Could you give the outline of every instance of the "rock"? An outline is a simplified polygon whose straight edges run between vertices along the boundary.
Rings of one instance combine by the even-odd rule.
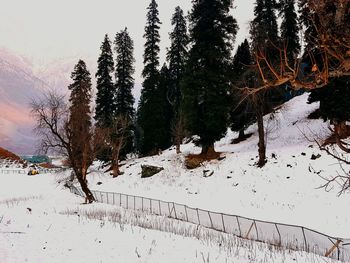
[[[302,156],[306,156],[306,153],[302,152],[301,154]]]
[[[213,175],[214,173],[214,171],[208,170],[203,170],[203,177],[209,177]]]
[[[225,159],[226,157],[227,156],[224,156],[220,157],[216,160],[219,160],[220,161]]]
[[[311,160],[315,160],[321,157],[321,155],[320,154],[314,155],[316,154],[312,154],[311,159]]]
[[[146,178],[151,177],[156,174],[165,169],[162,167],[153,166],[149,165],[141,165],[142,171],[141,178]]]
[[[97,185],[101,185],[103,183],[101,182],[97,182]]]

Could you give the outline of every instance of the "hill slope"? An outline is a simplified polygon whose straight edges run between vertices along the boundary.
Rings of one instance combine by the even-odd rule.
[[[337,197],[338,190],[337,185],[327,193],[324,189],[317,189],[326,182],[319,176],[328,177],[336,175],[340,168],[336,161],[318,149],[317,145],[311,141],[316,137],[326,138],[328,131],[327,124],[320,120],[308,120],[307,116],[319,106],[317,104],[307,105],[307,93],[285,104],[275,115],[273,119],[269,116],[265,116],[267,133],[267,151],[268,161],[264,168],[257,168],[255,164],[257,160],[257,128],[255,124],[248,128],[248,132],[252,132],[253,136],[247,140],[237,145],[229,144],[238,134],[229,131],[226,137],[216,144],[216,149],[221,152],[225,159],[220,161],[216,160],[205,163],[201,167],[194,170],[187,170],[184,166],[184,156],[190,153],[197,153],[201,150],[192,144],[182,145],[183,154],[176,156],[174,148],[165,151],[159,156],[128,160],[122,168],[124,175],[114,179],[98,170],[89,179],[91,189],[137,195],[186,204],[192,207],[204,208],[213,211],[239,215],[262,220],[299,225],[311,228],[332,235],[344,237],[350,236],[349,222],[350,218],[348,211],[350,207],[350,201],[347,195]],[[140,179],[141,169],[141,164],[149,164],[161,166],[165,168],[162,172],[149,179]],[[209,177],[203,177],[204,170],[209,170],[215,173]],[[312,161],[311,156],[319,154],[320,158]]]

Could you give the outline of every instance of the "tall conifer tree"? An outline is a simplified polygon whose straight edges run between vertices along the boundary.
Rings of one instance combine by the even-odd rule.
[[[252,40],[253,52],[257,54],[265,56],[271,65],[275,67],[279,60],[279,51],[274,47],[279,45],[278,27],[276,17],[276,13],[277,5],[276,0],[256,0],[256,4],[254,10],[254,18],[252,22],[250,31]],[[259,149],[259,157],[258,166],[261,167],[266,163],[266,146],[264,124],[263,116],[266,112],[271,111],[273,106],[281,102],[281,94],[275,90],[271,91],[261,92],[253,96],[252,100],[255,106],[255,109],[258,127],[259,139],[258,145]],[[254,78],[256,79],[255,83],[252,83],[253,86],[261,86],[262,80],[261,78]],[[261,70],[269,72],[268,69],[263,67]],[[260,72],[255,72],[258,77]]]
[[[232,48],[232,41],[235,37],[238,27],[236,21],[229,13],[234,1],[230,0],[194,0],[190,16],[190,39],[192,46],[190,52],[182,88],[183,96],[183,111],[185,115],[185,124],[187,129],[193,134],[199,136],[198,144],[202,146],[202,154],[207,155],[214,152],[214,143],[225,135],[228,125],[228,116],[230,103],[229,96],[229,75],[230,59]]]
[[[162,135],[166,133],[166,127],[160,125],[159,120],[165,118],[165,109],[160,107],[159,100],[159,75],[159,50],[160,52],[159,44],[160,40],[159,29],[160,24],[158,6],[155,0],[152,0],[148,7],[147,20],[144,37],[146,39],[144,55],[144,68],[142,74],[144,78],[143,87],[137,113],[137,123],[139,127],[139,150],[141,154],[151,154],[156,153],[159,149],[163,149],[168,146],[163,144],[164,140]]]
[[[71,76],[73,83],[68,87],[71,92],[69,102],[70,102],[68,127],[70,140],[70,159],[74,172],[79,182],[87,196],[88,201],[91,202],[95,199],[87,186],[87,179],[86,181],[87,170],[93,161],[92,156],[91,140],[92,140],[92,128],[90,104],[91,100],[91,80],[89,71],[87,69],[84,61],[80,60],[75,67]]]
[[[117,34],[115,40],[115,50],[117,55],[116,60],[115,66],[116,92],[116,116],[123,117],[128,123],[128,127],[126,127],[127,132],[125,145],[122,150],[121,156],[124,157],[128,153],[132,151],[133,143],[133,124],[135,112],[133,106],[135,101],[132,94],[132,90],[134,86],[134,80],[133,76],[134,72],[134,68],[133,64],[135,60],[133,55],[134,47],[133,41],[130,36],[126,28]]]
[[[234,86],[232,93],[233,103],[232,102],[233,108],[231,112],[231,130],[239,132],[239,138],[235,141],[239,142],[246,138],[244,131],[248,125],[252,123],[255,118],[255,113],[251,102],[247,99],[242,101],[242,93],[240,88],[248,86],[251,81],[252,76],[251,71],[251,66],[253,62],[248,41],[246,40],[238,46],[236,53],[233,60],[233,67],[232,71]]]
[[[110,42],[107,33],[101,46],[101,53],[98,59],[98,67],[96,75],[97,81],[97,93],[96,102],[95,119],[98,127],[105,128],[111,127],[115,113],[116,109],[115,96],[115,89],[112,78],[112,75],[114,71],[114,66],[113,55]]]
[[[293,66],[294,62],[301,50],[299,34],[298,16],[295,10],[295,0],[282,0],[280,3],[281,7],[280,9],[280,13],[282,17],[281,30],[281,40],[286,44],[288,62]]]
[[[173,26],[173,30],[170,34],[171,45],[167,52],[167,59],[169,63],[169,72],[170,76],[169,91],[167,95],[167,99],[170,103],[172,107],[171,126],[171,130],[173,141],[176,145],[177,151],[179,154],[180,150],[180,145],[182,138],[184,135],[182,119],[181,113],[180,111],[181,93],[180,83],[184,75],[186,62],[188,54],[187,47],[189,40],[187,32],[187,26],[185,18],[182,10],[178,5],[175,9],[171,22]]]

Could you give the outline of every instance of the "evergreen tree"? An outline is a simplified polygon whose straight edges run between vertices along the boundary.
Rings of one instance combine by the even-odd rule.
[[[279,61],[279,51],[274,47],[279,45],[278,29],[275,12],[277,8],[277,4],[275,0],[257,0],[254,10],[254,19],[251,23],[251,27],[250,31],[252,40],[253,51],[260,55],[264,55],[272,66],[275,67]],[[259,157],[258,166],[261,167],[266,163],[266,148],[264,124],[263,118],[264,114],[272,110],[273,106],[282,102],[282,96],[280,92],[275,89],[275,90],[265,92],[265,90],[254,95],[252,99],[255,109],[258,127],[259,139],[258,148],[259,146]],[[261,86],[262,82],[261,75],[259,78],[259,72],[256,72],[256,76],[252,86]],[[262,65],[261,69],[264,72],[270,72],[267,65]]]
[[[128,123],[128,127],[125,129],[128,130],[126,135],[127,141],[126,141],[121,153],[121,157],[125,157],[126,154],[132,151],[133,145],[133,123],[135,112],[133,107],[134,103],[134,98],[132,94],[132,90],[134,86],[134,81],[133,76],[134,72],[134,68],[133,64],[135,60],[133,55],[134,47],[133,41],[130,36],[126,28],[117,34],[115,40],[115,50],[117,55],[116,59],[115,68],[116,69],[115,73],[116,85],[115,83],[116,93],[116,116],[120,117],[125,118]]]
[[[189,132],[199,136],[198,144],[202,146],[202,154],[207,155],[214,152],[214,142],[225,136],[227,129],[230,103],[229,96],[229,76],[230,58],[232,47],[232,41],[236,35],[238,26],[235,19],[229,13],[234,1],[228,0],[194,0],[190,16],[190,40],[192,47],[189,52],[189,56],[182,88],[183,96],[183,109],[185,120],[185,125]]]
[[[165,117],[165,109],[160,107],[159,99],[164,99],[164,97],[160,98],[156,96],[160,93],[159,88],[159,73],[158,69],[159,65],[159,57],[158,55],[160,50],[159,45],[160,40],[159,29],[160,22],[159,17],[158,6],[155,0],[152,0],[148,7],[147,20],[144,37],[146,39],[144,55],[144,68],[142,74],[144,78],[143,87],[139,104],[138,106],[137,119],[138,126],[140,130],[139,135],[139,150],[141,154],[149,154],[156,153],[159,149],[163,149],[168,146],[163,144],[164,139],[160,134],[166,134],[165,127],[160,126],[159,120]]]
[[[113,53],[112,54],[111,44],[107,34],[106,34],[103,42],[101,46],[101,53],[98,60],[98,67],[96,75],[97,80],[97,84],[96,86],[97,90],[96,103],[95,118],[98,127],[102,128],[106,128],[111,127],[113,119],[115,115],[116,108],[115,97],[115,89],[112,78],[112,74],[114,70]]]
[[[283,0],[280,2],[281,6],[280,13],[282,17],[281,30],[281,40],[285,43],[287,51],[287,56],[289,64],[293,67],[295,60],[300,52],[301,48],[299,37],[299,30],[298,19],[297,14],[295,10],[295,0]]]
[[[187,28],[186,21],[183,14],[183,11],[179,6],[175,8],[175,12],[172,18],[171,23],[174,27],[172,32],[170,34],[171,45],[169,50],[167,52],[167,59],[169,63],[169,72],[170,76],[169,91],[167,95],[168,100],[172,106],[171,127],[173,140],[176,145],[178,154],[180,151],[180,145],[183,135],[184,131],[179,128],[183,127],[181,121],[182,119],[180,111],[181,93],[180,83],[183,77],[185,71],[185,67],[188,54],[187,47],[189,40],[187,32]]]
[[[171,46],[167,53],[167,59],[169,62],[169,69],[171,77],[174,81],[171,93],[171,99],[176,105],[177,109],[180,102],[181,98],[180,82],[184,74],[187,56],[188,54],[187,47],[189,40],[187,33],[187,28],[186,21],[183,15],[183,11],[180,7],[176,7],[175,12],[172,18],[171,24],[174,26],[173,30],[170,34]]]
[[[251,27],[250,32],[252,40],[252,46],[254,51],[259,50],[265,53],[268,58],[272,59],[274,54],[276,53],[276,49],[272,45],[278,45],[279,40],[278,31],[278,26],[276,16],[276,12],[277,6],[276,0],[256,0],[256,4],[254,8],[254,18],[250,25]]]
[[[94,199],[94,198],[87,186],[86,176],[88,167],[90,166],[93,160],[91,143],[92,139],[92,127],[90,106],[91,98],[91,80],[89,71],[87,69],[84,61],[80,60],[74,69],[71,76],[73,83],[68,87],[71,92],[70,99],[69,117],[68,126],[70,142],[70,161],[76,176],[85,193],[87,194],[87,198],[91,203]]]
[[[310,50],[314,48],[316,44],[317,35],[317,31],[314,25],[316,25],[313,23],[318,23],[318,21],[317,17],[309,6],[308,0],[298,0],[298,6],[300,15],[299,19],[299,23],[301,27],[302,26],[304,33],[305,48],[306,50]]]
[[[326,86],[322,88],[314,90],[309,96],[308,103],[320,102],[320,108],[319,106],[321,117],[325,120],[323,121],[329,120],[332,122],[339,122],[350,121],[350,78],[345,76],[345,77],[336,78],[332,79],[330,83]]]
[[[251,103],[249,100],[242,100],[242,92],[239,88],[246,87],[251,80],[252,76],[251,71],[251,65],[253,64],[253,60],[250,51],[250,47],[246,38],[242,44],[238,46],[236,53],[233,60],[233,65],[232,74],[234,77],[233,81],[234,83],[234,88],[232,92],[233,108],[231,111],[231,130],[239,132],[239,137],[237,141],[242,141],[245,137],[244,130],[252,123],[255,118],[255,113]]]

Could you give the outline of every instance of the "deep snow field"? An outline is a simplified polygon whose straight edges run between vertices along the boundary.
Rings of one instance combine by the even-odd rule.
[[[349,238],[350,203],[349,194],[337,196],[339,190],[337,184],[329,192],[317,188],[325,182],[317,173],[325,177],[334,176],[340,169],[336,161],[319,150],[312,139],[316,137],[326,137],[328,125],[320,120],[309,120],[305,117],[317,108],[316,104],[306,105],[307,95],[303,95],[292,100],[281,109],[271,121],[267,115],[267,136],[268,162],[262,170],[254,165],[257,160],[257,129],[254,124],[246,131],[254,133],[248,140],[235,145],[229,143],[238,135],[229,131],[226,137],[216,144],[216,150],[220,151],[226,159],[211,161],[194,170],[185,170],[183,163],[187,153],[196,153],[201,150],[191,144],[182,145],[182,155],[175,155],[175,149],[165,150],[161,155],[138,159],[128,159],[121,169],[125,173],[117,178],[113,178],[107,173],[103,174],[96,163],[88,180],[91,189],[129,194],[182,203],[194,207],[281,223],[300,225],[334,236]],[[104,204],[82,205],[83,200],[73,195],[62,184],[56,183],[65,175],[51,174],[42,174],[35,176],[28,176],[24,174],[0,174],[0,263],[21,263],[82,262],[86,263],[133,262],[200,262],[204,263],[219,262],[245,263],[252,262],[270,263],[287,262],[313,263],[318,262],[336,262],[316,255],[303,252],[282,251],[261,243],[247,241],[225,234],[220,234],[188,224],[160,217],[137,214]],[[140,179],[141,164],[151,164],[165,167],[164,171],[150,178]],[[157,225],[168,225],[169,232],[158,231]],[[211,177],[203,177],[203,170],[215,171]],[[311,155],[320,153],[322,157],[311,161]],[[85,216],[87,213],[94,214],[93,218]]]

